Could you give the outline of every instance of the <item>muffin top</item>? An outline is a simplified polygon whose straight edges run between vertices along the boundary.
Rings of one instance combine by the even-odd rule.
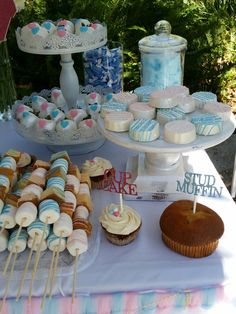
[[[103,228],[107,230],[109,232],[113,234],[122,235],[127,235],[138,229],[141,223],[141,218],[139,214],[133,209],[132,208],[125,205],[123,206],[123,210],[121,210],[120,205],[116,204],[110,204],[110,205],[104,208],[100,217],[99,220]]]
[[[101,176],[99,175],[104,175],[105,170],[113,168],[110,161],[100,157],[96,157],[91,160],[86,160],[82,166],[82,172],[84,172],[88,173],[90,177]]]
[[[218,214],[203,204],[197,203],[196,210],[193,214],[193,201],[189,200],[180,200],[174,202],[165,209],[160,218],[160,222],[159,222],[161,230],[166,236],[175,241],[181,244],[194,246],[197,245],[202,245],[207,243],[216,241],[223,235],[224,229],[224,224],[222,220]]]

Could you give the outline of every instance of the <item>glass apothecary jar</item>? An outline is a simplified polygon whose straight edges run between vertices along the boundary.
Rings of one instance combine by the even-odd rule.
[[[183,85],[184,68],[185,52],[187,48],[187,40],[180,36],[171,34],[171,26],[169,22],[164,20],[158,21],[155,26],[155,34],[143,38],[138,43],[141,56],[141,85],[147,85],[156,87],[158,89],[163,89],[168,86],[179,85]]]

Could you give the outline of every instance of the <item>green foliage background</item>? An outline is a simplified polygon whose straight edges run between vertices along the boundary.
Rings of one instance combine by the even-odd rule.
[[[41,22],[47,19],[55,21],[59,18],[86,18],[105,22],[108,27],[108,39],[121,42],[124,47],[124,90],[131,90],[139,85],[140,71],[140,56],[138,48],[138,41],[143,37],[154,33],[154,24],[161,19],[167,19],[172,24],[172,33],[179,35],[187,39],[188,43],[188,49],[186,54],[185,65],[184,85],[188,86],[191,92],[199,90],[207,90],[217,93],[220,100],[236,105],[236,0],[168,0],[164,1],[160,0],[71,0],[27,0],[25,9],[16,15],[11,24],[8,36],[8,45],[12,63],[13,71],[17,87],[18,95],[26,93],[24,88],[30,88],[34,91],[38,91],[44,88],[51,88],[58,85],[60,69],[59,62],[59,56],[42,56],[23,53],[18,49],[15,38],[15,29],[33,21]],[[83,73],[82,54],[72,54],[75,61],[75,68],[79,76],[81,83],[83,83]]]

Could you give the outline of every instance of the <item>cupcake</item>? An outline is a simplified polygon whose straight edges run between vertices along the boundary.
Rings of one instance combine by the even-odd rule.
[[[104,208],[100,217],[99,218],[103,231],[104,230],[107,240],[114,244],[119,246],[126,245],[132,242],[136,237],[140,229],[141,225],[141,218],[139,214],[135,210],[128,206],[123,205],[121,209],[120,205],[115,204],[111,204]]]
[[[197,203],[195,214],[193,211],[193,202],[190,200],[179,200],[174,202],[165,209],[160,218],[160,222],[159,222],[162,233],[163,242],[172,250],[187,257],[198,258],[204,257],[212,254],[218,246],[218,242],[224,231],[224,224],[218,214],[203,204]]]
[[[101,189],[107,187],[110,183],[112,179],[113,175],[113,169],[110,161],[106,159],[100,157],[96,157],[91,160],[86,160],[82,166],[82,172],[84,173],[88,173],[89,176],[91,181],[92,188],[99,188]]]

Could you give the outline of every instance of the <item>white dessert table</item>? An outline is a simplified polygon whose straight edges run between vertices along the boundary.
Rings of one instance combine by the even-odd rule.
[[[32,302],[27,304],[27,298],[29,287],[29,280],[26,281],[22,294],[22,298],[16,303],[15,298],[20,279],[15,276],[11,282],[7,300],[1,313],[9,314],[30,313],[34,314],[38,313],[81,314],[143,314],[170,314],[218,314],[223,313],[236,314],[236,253],[235,246],[236,230],[235,226],[236,216],[236,206],[233,200],[208,156],[204,150],[197,150],[190,153],[184,153],[193,167],[193,172],[212,174],[216,177],[216,186],[223,187],[222,198],[199,197],[199,201],[215,210],[223,219],[225,226],[225,231],[217,249],[211,256],[200,259],[188,258],[177,254],[167,248],[162,242],[159,226],[159,218],[163,210],[168,206],[169,202],[143,201],[125,201],[139,212],[142,218],[142,227],[136,240],[127,246],[121,247],[110,244],[105,238],[102,231],[99,251],[93,263],[83,271],[78,270],[77,283],[77,296],[74,304],[71,303],[72,279],[72,273],[59,271],[57,277],[52,299],[48,299],[42,311],[40,307],[45,281],[38,275],[34,285]],[[16,134],[10,122],[2,122],[0,126],[0,153],[12,148],[30,153],[44,160],[48,160],[51,154],[43,144],[32,143]],[[104,145],[97,150],[86,155],[72,156],[72,161],[80,166],[84,160],[99,156],[109,159],[117,170],[124,170],[128,157],[136,155],[136,152],[106,141]],[[118,202],[119,198],[117,194],[106,192],[94,191],[92,196],[94,203],[94,211],[98,218],[103,207],[111,202]],[[0,273],[0,298],[4,292],[6,281]]]

